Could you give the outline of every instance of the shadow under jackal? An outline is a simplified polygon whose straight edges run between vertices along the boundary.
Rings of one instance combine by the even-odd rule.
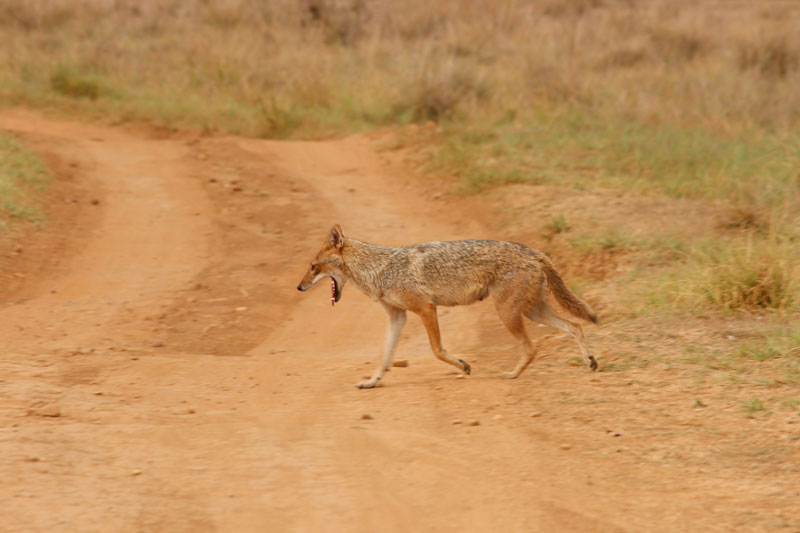
[[[522,356],[513,371],[504,373],[502,377],[517,378],[534,358],[535,351],[527,335],[522,317],[560,329],[572,335],[578,343],[585,363],[593,370],[597,370],[597,362],[587,349],[580,324],[558,316],[547,302],[547,290],[573,316],[597,323],[597,316],[587,304],[570,292],[546,255],[518,243],[483,240],[432,242],[403,247],[380,246],[345,237],[341,225],[335,224],[297,288],[303,292],[325,277],[331,278],[331,303],[339,302],[345,282],[351,281],[364,293],[382,305],[389,318],[383,361],[369,380],[359,383],[358,388],[371,388],[377,386],[385,371],[390,367],[393,354],[406,320],[406,311],[412,311],[421,318],[426,329],[432,350],[436,357],[469,374],[472,369],[468,363],[451,355],[442,347],[437,315],[437,306],[467,305],[491,295],[500,319],[515,338],[522,343]]]

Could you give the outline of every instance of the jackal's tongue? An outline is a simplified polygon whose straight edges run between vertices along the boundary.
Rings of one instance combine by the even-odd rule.
[[[331,302],[332,308],[335,304],[336,298],[336,285],[335,281],[332,277],[331,280]]]

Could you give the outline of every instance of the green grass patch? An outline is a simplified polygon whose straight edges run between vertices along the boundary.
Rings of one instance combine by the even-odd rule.
[[[46,185],[50,178],[49,170],[43,162],[24,148],[18,141],[7,135],[0,134],[0,229],[7,229],[15,220],[38,221],[42,219],[42,214],[33,202],[32,193]]]
[[[730,351],[712,348],[708,348],[701,345],[687,345],[684,350],[684,355],[680,358],[680,362],[687,364],[694,365],[710,370],[724,372],[733,372],[737,374],[741,374],[746,373],[747,366]]]
[[[542,111],[511,122],[503,121],[465,128],[457,122],[449,126],[447,139],[435,157],[432,167],[450,169],[460,176],[467,190],[474,191],[490,185],[517,182],[566,184],[581,188],[598,185],[663,193],[678,197],[724,198],[739,203],[751,202],[770,207],[797,201],[797,190],[800,183],[800,137],[750,133],[729,136],[712,133],[701,128],[680,128],[667,125],[657,125],[605,116],[580,108],[573,108],[566,112],[554,113]]]
[[[748,415],[752,415],[759,412],[765,411],[766,407],[761,400],[755,398],[747,400],[743,403],[743,407],[745,411]]]
[[[543,236],[550,238],[558,234],[566,233],[572,229],[572,225],[564,213],[553,215],[543,228]]]
[[[588,235],[578,236],[569,240],[570,245],[576,250],[582,254],[587,255],[600,250],[611,252],[620,252],[638,246],[632,237],[618,230],[612,229],[607,230],[596,234]]]
[[[730,380],[738,382],[748,382],[769,387],[788,384],[796,384],[800,379],[800,329],[796,326],[770,327],[761,338],[740,343],[727,347],[722,346],[710,347],[693,344],[684,346],[684,352],[679,362],[718,372],[729,373]]]
[[[794,383],[800,379],[800,326],[774,328],[767,332],[763,339],[744,343],[738,347],[737,356],[744,361],[775,362],[784,376],[785,381]]]

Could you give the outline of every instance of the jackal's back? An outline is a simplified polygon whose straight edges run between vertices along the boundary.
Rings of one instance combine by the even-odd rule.
[[[381,273],[381,285],[388,290],[397,289],[421,294],[437,305],[465,305],[485,298],[496,285],[516,275],[524,273],[526,277],[541,278],[541,253],[518,243],[480,240],[466,240],[465,241],[429,242],[395,249]]]

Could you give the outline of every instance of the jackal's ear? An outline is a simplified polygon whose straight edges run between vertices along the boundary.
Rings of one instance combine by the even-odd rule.
[[[335,224],[331,229],[329,239],[330,243],[334,248],[341,249],[343,245],[344,236],[342,228],[339,224]]]

